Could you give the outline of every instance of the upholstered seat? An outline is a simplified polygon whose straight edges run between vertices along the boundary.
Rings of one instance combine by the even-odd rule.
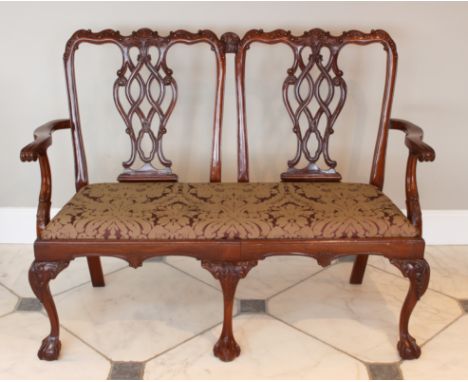
[[[127,239],[150,240],[173,239],[281,239],[286,238],[309,239],[373,238],[386,237],[416,237],[418,233],[414,227],[391,201],[376,188],[368,184],[328,183],[223,183],[201,184],[177,183],[120,183],[88,185],[73,197],[47,226],[43,233],[43,239]]]

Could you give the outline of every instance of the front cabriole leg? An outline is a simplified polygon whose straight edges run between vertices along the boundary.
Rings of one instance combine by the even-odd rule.
[[[208,270],[214,277],[220,281],[223,293],[224,301],[224,318],[222,331],[219,339],[215,345],[213,351],[215,356],[226,362],[231,361],[240,355],[240,348],[234,339],[232,327],[232,319],[235,291],[239,280],[247,275],[251,268],[257,265],[257,261],[223,262],[208,261],[202,260],[202,267]]]
[[[400,339],[397,346],[399,353],[402,358],[407,360],[419,358],[421,354],[421,349],[417,344],[415,339],[409,334],[408,327],[410,316],[417,302],[425,292],[428,286],[430,274],[430,267],[426,260],[422,259],[391,259],[390,262],[398,268],[399,268],[403,275],[409,279],[410,283],[409,289],[401,311],[400,320]]]
[[[41,302],[48,314],[51,327],[50,334],[44,339],[38,352],[39,359],[48,361],[55,360],[58,358],[60,352],[61,344],[59,338],[59,321],[55,305],[50,291],[49,284],[50,280],[55,279],[58,274],[69,265],[69,261],[53,261],[47,262],[34,260],[29,271],[29,282],[34,293]]]

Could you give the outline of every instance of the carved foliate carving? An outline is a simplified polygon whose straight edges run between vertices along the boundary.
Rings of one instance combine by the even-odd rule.
[[[201,262],[203,268],[207,269],[216,279],[220,280],[228,278],[232,278],[237,279],[244,278],[253,267],[257,265],[257,261],[251,261],[229,262],[216,262],[205,260]]]
[[[44,288],[46,288],[50,280],[55,279],[57,275],[69,265],[69,261],[60,261],[46,262],[34,261],[30,268],[29,275],[29,279],[32,290],[40,301],[43,302],[43,298]]]
[[[238,48],[240,43],[240,39],[238,35],[232,32],[227,32],[222,35],[220,39],[224,46],[223,48],[225,53],[237,53]]]
[[[430,273],[430,267],[425,259],[391,259],[390,262],[398,268],[405,277],[409,278],[411,283],[414,284],[415,297],[419,300],[425,292],[428,286]]]

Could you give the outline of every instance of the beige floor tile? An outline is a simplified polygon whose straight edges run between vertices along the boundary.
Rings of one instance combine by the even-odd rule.
[[[421,358],[415,361],[406,361],[402,363],[401,368],[405,379],[468,379],[468,314],[458,320],[426,344],[423,348],[423,352]]]
[[[37,358],[37,351],[43,338],[49,330],[48,319],[40,313],[20,312],[0,318],[0,379],[106,379],[110,369],[110,363],[100,355],[82,342],[65,331],[61,331],[62,352],[58,361],[42,361]]]
[[[367,379],[367,372],[365,366],[358,361],[284,324],[265,315],[241,315],[234,319],[235,334],[242,350],[239,358],[229,363],[222,362],[212,355],[212,348],[220,331],[220,326],[189,341],[178,347],[148,362],[145,369],[145,379]]]
[[[32,245],[10,244],[6,245],[4,244],[0,246],[0,282],[22,297],[33,297],[34,295],[29,285],[28,278],[28,271],[34,257]],[[90,281],[86,258],[78,258],[71,262],[68,268],[59,274],[57,278],[50,283],[51,289],[54,294],[60,293],[73,287]],[[103,257],[102,261],[104,273],[109,273],[121,268],[127,267],[127,263],[119,259],[107,257]]]
[[[10,312],[13,311],[18,301],[18,298],[12,293],[2,286],[0,284],[0,316],[1,316]]]
[[[107,287],[94,289],[89,285],[76,288],[57,297],[57,305],[62,324],[113,360],[120,361],[142,361],[177,344],[222,321],[222,294],[213,288],[202,283],[163,263],[146,263],[143,267],[136,270],[129,268],[107,276]]]
[[[236,293],[236,298],[243,299],[265,299],[304,279],[323,269],[318,265],[314,259],[297,256],[278,256],[259,261],[258,265],[251,270],[245,279],[240,280]],[[219,281],[213,278],[209,272],[201,267],[200,262],[191,258],[185,257],[168,257],[166,261],[172,265],[215,287],[220,290]]]
[[[429,288],[446,294],[459,299],[468,299],[468,246],[426,246],[425,257],[431,268],[431,275]],[[375,256],[370,259],[369,263],[379,268],[395,274],[401,275],[396,267],[390,264],[387,259]]]
[[[287,322],[363,360],[373,362],[392,362],[400,359],[396,349],[399,314],[403,301],[408,289],[408,281],[394,276],[371,267],[367,269],[366,278],[363,285],[349,285],[348,280],[352,263],[338,264],[273,298],[268,304],[269,312]],[[419,342],[426,340],[462,314],[457,302],[436,292],[428,291],[416,307],[410,323],[410,330]]]

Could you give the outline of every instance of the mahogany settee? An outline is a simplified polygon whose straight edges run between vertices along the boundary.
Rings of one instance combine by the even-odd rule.
[[[214,348],[214,354],[223,361],[231,361],[241,353],[233,335],[232,314],[236,286],[258,262],[268,256],[289,254],[313,257],[324,267],[341,256],[357,255],[349,282],[361,284],[369,254],[384,256],[409,279],[409,290],[401,310],[398,350],[403,359],[419,358],[421,350],[407,330],[410,314],[428,286],[430,270],[424,256],[425,243],[421,235],[422,222],[416,179],[416,161],[432,161],[436,157],[433,149],[424,143],[422,130],[410,122],[390,118],[397,65],[397,50],[394,42],[384,30],[374,30],[369,33],[351,31],[335,36],[316,28],[297,36],[281,29],[270,32],[251,30],[241,38],[230,31],[219,37],[207,30],[192,33],[180,30],[163,37],[148,29],[142,29],[125,36],[111,29],[95,33],[88,30],[77,31],[67,42],[64,57],[70,114],[70,119],[52,121],[36,129],[33,142],[21,150],[21,161],[39,161],[42,177],[37,215],[37,239],[34,245],[35,258],[28,273],[31,287],[49,315],[51,333],[44,339],[38,353],[39,359],[56,360],[60,353],[59,322],[49,284],[74,258],[86,256],[93,286],[105,286],[99,256],[112,256],[124,259],[133,267],[140,267],[147,258],[171,255],[185,255],[201,260],[201,265],[220,281],[224,298],[224,322],[221,335]],[[179,183],[171,162],[163,153],[163,138],[177,98],[177,85],[165,56],[174,44],[209,43],[216,63],[216,83],[209,183]],[[249,183],[249,156],[247,140],[245,81],[246,54],[252,43],[285,44],[292,50],[292,64],[285,74],[283,97],[298,148],[277,183]],[[386,53],[386,76],[380,119],[369,184],[343,183],[328,149],[328,145],[334,124],[346,101],[347,85],[337,62],[340,50],[348,44],[363,45],[381,43]],[[115,183],[89,184],[77,96],[74,63],[77,48],[83,43],[116,45],[121,50],[122,64],[117,73],[113,89],[114,100],[131,141],[131,153]],[[51,195],[51,175],[47,153],[55,130],[69,129],[73,141],[76,193],[54,218],[50,219]],[[221,183],[221,136],[227,53],[235,55],[235,71],[238,113],[238,183]],[[391,130],[404,132],[409,153],[406,174],[406,218],[383,192],[385,160],[388,137]],[[146,152],[141,142],[145,137],[153,143]],[[311,150],[309,144],[314,139],[317,149]],[[130,53],[131,48],[139,50],[136,57]],[[159,53],[151,58],[150,47]],[[308,164],[304,167],[298,165],[304,158]],[[147,104],[148,112],[143,111],[143,103]],[[326,164],[319,168],[319,158]]]

